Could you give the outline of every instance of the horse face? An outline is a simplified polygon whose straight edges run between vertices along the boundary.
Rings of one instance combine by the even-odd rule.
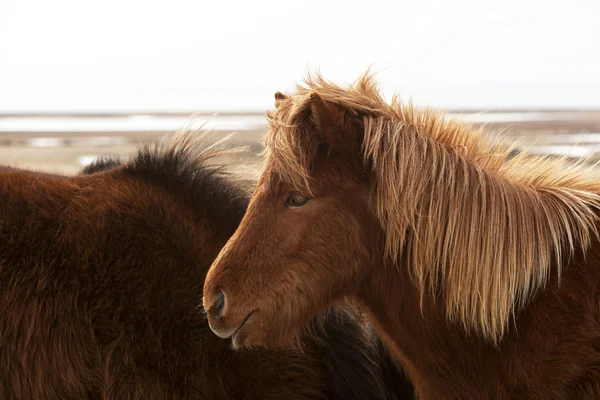
[[[222,250],[209,271],[204,289],[204,303],[212,330],[220,337],[232,339],[234,347],[255,344],[274,346],[295,344],[299,330],[327,305],[348,295],[364,276],[371,255],[370,240],[374,232],[366,227],[374,226],[372,218],[367,212],[366,195],[358,182],[342,181],[338,174],[326,169],[321,171],[317,180],[324,183],[310,196],[285,182],[267,167],[258,184],[255,194],[237,231]]]

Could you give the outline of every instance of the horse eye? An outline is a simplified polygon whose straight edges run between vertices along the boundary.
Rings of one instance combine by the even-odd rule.
[[[300,193],[295,192],[295,193],[290,194],[288,198],[286,199],[285,204],[286,207],[300,207],[304,205],[308,202],[309,199],[305,196]]]

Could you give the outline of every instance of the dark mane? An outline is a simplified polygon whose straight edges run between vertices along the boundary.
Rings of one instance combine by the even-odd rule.
[[[104,155],[93,161],[93,162],[86,166],[81,170],[81,174],[89,175],[95,173],[104,171],[117,166],[121,165],[121,159],[117,156],[112,156]]]
[[[101,156],[82,170],[82,174],[92,174],[105,171],[120,166],[124,172],[139,179],[157,184],[186,201],[189,206],[194,207],[201,203],[208,212],[204,215],[214,223],[225,224],[228,234],[231,234],[241,219],[247,207],[249,199],[242,186],[234,176],[226,172],[222,166],[209,166],[207,162],[220,153],[202,147],[207,147],[203,136],[195,138],[192,132],[180,132],[171,138],[147,145],[142,146],[130,160],[124,162],[117,156]]]
[[[219,153],[203,149],[204,142],[195,143],[186,137],[182,139],[177,136],[165,145],[157,144],[146,146],[140,149],[131,162],[127,163],[124,167],[125,172],[143,179],[148,182],[155,182],[177,196],[186,200],[192,208],[202,203],[206,212],[205,217],[225,229],[228,235],[232,234],[245,212],[249,199],[242,186],[233,175],[226,172],[222,166],[210,166],[206,163]],[[177,141],[189,141],[179,146]]]
[[[413,389],[410,382],[395,364],[392,358],[385,349],[379,338],[375,335],[370,336],[368,331],[357,321],[358,315],[341,308],[332,308],[327,311],[324,320],[314,324],[313,332],[319,349],[324,355],[327,368],[332,374],[332,383],[340,398],[347,399],[413,399]],[[367,348],[363,343],[372,343]]]

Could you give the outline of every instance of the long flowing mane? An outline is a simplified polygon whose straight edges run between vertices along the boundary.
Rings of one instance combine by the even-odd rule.
[[[409,102],[403,103],[395,95],[389,104],[380,96],[372,75],[368,72],[346,89],[324,80],[319,74],[309,76],[292,96],[278,96],[276,110],[268,114],[270,127],[265,140],[268,165],[293,184],[310,191],[311,184],[310,169],[316,146],[307,136],[306,126],[301,123],[313,93],[363,121],[362,155],[355,154],[373,174],[370,190],[371,204],[384,232],[386,256],[397,266],[406,264],[423,300],[425,295],[442,296],[448,319],[457,321],[495,343],[503,336],[516,310],[530,300],[537,290],[545,286],[553,269],[560,277],[561,271],[575,251],[585,251],[598,234],[597,229],[600,183],[586,162],[569,163],[562,159],[529,156],[526,152],[510,158],[511,148],[484,135],[482,130],[446,117],[429,109],[418,109]]]

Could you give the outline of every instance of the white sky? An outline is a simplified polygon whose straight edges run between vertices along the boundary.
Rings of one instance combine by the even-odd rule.
[[[342,83],[351,82],[372,63],[385,92],[399,91],[402,96],[439,107],[600,107],[600,0],[426,0],[364,0],[359,2],[315,0],[191,1],[110,0],[96,1],[72,0],[0,0],[0,112],[9,111],[216,110],[264,109],[272,107],[274,91],[291,89],[310,67],[319,67],[326,77]]]

